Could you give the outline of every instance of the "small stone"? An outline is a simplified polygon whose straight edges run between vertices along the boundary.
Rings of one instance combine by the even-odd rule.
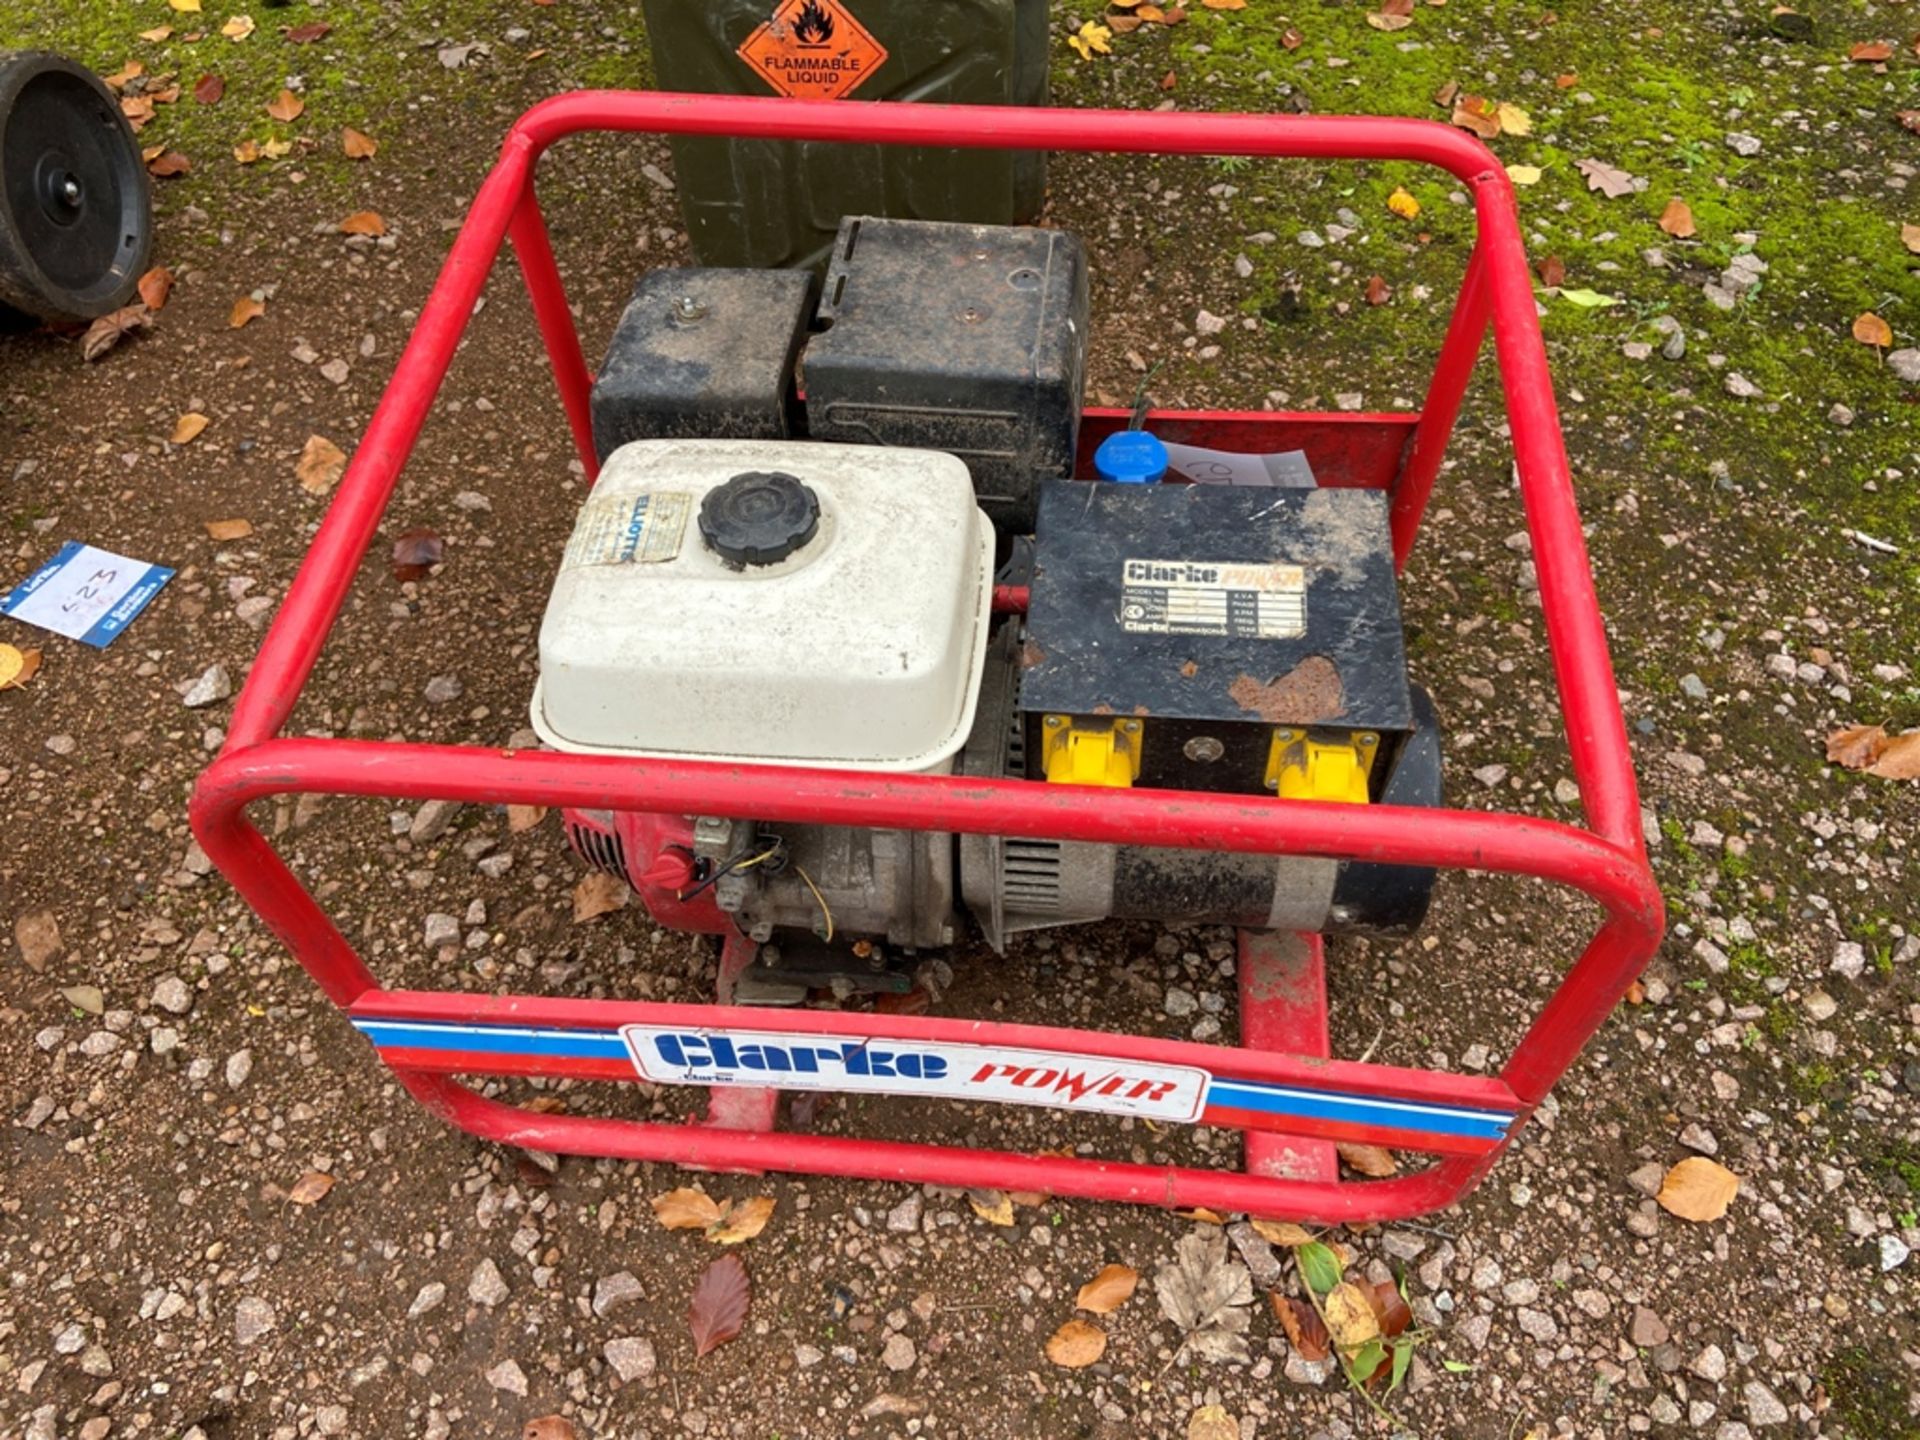
[[[1887,357],[1887,363],[1898,379],[1908,384],[1920,383],[1920,349],[1912,348],[1905,348],[1891,352]]]
[[[659,188],[666,191],[671,191],[675,189],[674,181],[669,177],[656,165],[651,162],[646,162],[640,167],[642,175]]]
[[[460,923],[457,917],[437,911],[426,916],[424,928],[424,944],[428,950],[436,950],[445,945],[459,943],[461,935]]]
[[[1542,1344],[1550,1344],[1558,1339],[1560,1332],[1558,1324],[1551,1315],[1534,1308],[1522,1306],[1516,1311],[1518,1326],[1526,1335]]]
[[[1679,1142],[1688,1148],[1705,1155],[1713,1155],[1718,1153],[1719,1147],[1717,1140],[1704,1126],[1695,1121],[1683,1128],[1678,1137]]]
[[[1681,691],[1688,697],[1697,701],[1707,701],[1710,697],[1710,691],[1704,682],[1697,674],[1689,673],[1680,679],[1679,684]]]
[[[320,1406],[315,1410],[314,1418],[316,1432],[322,1435],[344,1435],[349,1427],[349,1415],[345,1406],[337,1404]]]
[[[186,1015],[193,1007],[193,993],[189,986],[177,976],[166,976],[156,982],[151,999],[155,1006],[174,1015]]]
[[[615,1309],[643,1298],[644,1291],[635,1276],[630,1271],[622,1271],[600,1278],[596,1283],[591,1307],[596,1316],[603,1317]]]
[[[1236,276],[1242,280],[1251,278],[1254,272],[1254,267],[1250,259],[1245,254],[1236,255],[1233,265]]]
[[[415,1319],[429,1313],[443,1304],[447,1293],[447,1285],[438,1281],[432,1281],[422,1286],[409,1308],[406,1318]]]
[[[427,682],[423,692],[428,703],[436,705],[451,703],[460,699],[464,692],[463,682],[456,676],[448,674],[433,677]]]
[[[1296,243],[1303,247],[1316,249],[1324,247],[1326,242],[1320,234],[1310,228],[1296,234]]]
[[[1737,398],[1753,398],[1762,394],[1761,389],[1738,371],[1728,373],[1723,384],[1727,392]]]
[[[654,1348],[650,1340],[640,1337],[626,1337],[609,1340],[603,1348],[603,1357],[624,1383],[649,1377],[655,1373],[657,1362]]]
[[[1892,1271],[1905,1264],[1912,1254],[1911,1249],[1899,1235],[1887,1233],[1879,1236],[1878,1243],[1880,1267],[1883,1273]]]
[[[1746,158],[1758,154],[1763,147],[1760,139],[1752,135],[1740,132],[1729,132],[1725,138],[1726,145],[1736,153]]]
[[[472,1273],[467,1292],[470,1299],[489,1308],[493,1308],[508,1298],[508,1288],[495,1262],[490,1257],[482,1260]]]
[[[298,341],[289,354],[298,362],[304,365],[311,365],[319,360],[319,352],[312,347],[310,343],[303,339]]]
[[[896,1372],[903,1372],[912,1368],[918,1359],[915,1344],[910,1337],[896,1332],[888,1337],[882,1352],[881,1359],[886,1368]]]
[[[227,1059],[224,1069],[224,1078],[230,1089],[236,1090],[245,1084],[251,1073],[253,1065],[253,1058],[250,1050],[242,1049],[234,1053]]]
[[[83,1373],[94,1378],[108,1378],[113,1372],[112,1361],[105,1347],[96,1343],[88,1346],[81,1354],[78,1364]]]
[[[224,665],[216,663],[208,668],[188,689],[183,697],[183,704],[188,708],[204,708],[229,698],[233,692],[232,680],[229,673]]]
[[[1202,308],[1197,314],[1194,323],[1195,332],[1202,336],[1210,336],[1219,334],[1227,328],[1227,320]]]
[[[1496,787],[1506,780],[1510,772],[1508,765],[1495,763],[1479,767],[1472,771],[1473,777],[1486,787]]]
[[[343,385],[349,377],[350,371],[349,363],[340,357],[326,362],[319,367],[319,373],[334,385]]]
[[[1622,349],[1623,355],[1630,360],[1641,361],[1648,359],[1653,353],[1653,347],[1649,342],[1631,341],[1623,344]]]
[[[508,1358],[485,1372],[485,1380],[495,1388],[523,1398],[528,1394],[528,1383],[525,1374],[518,1363]]]
[[[1703,287],[1703,293],[1708,302],[1716,308],[1725,311],[1734,310],[1738,298],[1731,292],[1716,283],[1708,282]]]
[[[76,743],[71,735],[57,734],[46,738],[44,746],[50,753],[60,756],[72,754],[76,747]]]
[[[1169,987],[1165,993],[1163,1007],[1165,1013],[1172,1017],[1181,1018],[1194,1014],[1198,1007],[1198,1001],[1190,991],[1179,987]]]
[[[417,844],[427,843],[437,838],[446,831],[460,808],[459,802],[444,800],[431,800],[424,803],[414,815],[408,829],[408,837],[411,842]]]
[[[1683,359],[1687,350],[1687,340],[1684,330],[1676,324],[1669,332],[1661,347],[1661,354],[1667,361]]]
[[[1844,428],[1852,425],[1856,417],[1855,412],[1843,403],[1836,402],[1829,410],[1827,417],[1830,423]]]
[[[88,1058],[103,1058],[118,1051],[124,1043],[121,1036],[110,1031],[103,1030],[90,1033],[79,1045],[80,1054]]]
[[[1268,1288],[1278,1287],[1287,1273],[1271,1243],[1261,1237],[1247,1222],[1239,1222],[1230,1227],[1227,1233],[1257,1285]]]
[[[55,1336],[52,1348],[56,1354],[64,1356],[76,1354],[85,1347],[87,1340],[87,1332],[84,1326],[77,1322],[72,1322],[67,1325]]]
[[[1667,1342],[1670,1337],[1669,1327],[1657,1313],[1643,1305],[1635,1305],[1629,1330],[1629,1339],[1637,1347],[1650,1349]]]
[[[1710,1343],[1695,1356],[1688,1368],[1698,1378],[1716,1384],[1724,1380],[1728,1372],[1728,1363],[1725,1354],[1717,1344]]]
[[[1864,973],[1866,959],[1863,946],[1856,942],[1841,942],[1836,945],[1829,971],[1850,980],[1856,980]]]
[[[911,1234],[919,1231],[924,1202],[922,1196],[916,1192],[888,1211],[885,1222],[887,1230],[894,1233]]]
[[[825,1357],[824,1352],[811,1345],[802,1343],[795,1346],[794,1357],[796,1366],[801,1369],[810,1369],[821,1363]]]
[[[256,1297],[245,1297],[238,1302],[235,1314],[235,1337],[237,1345],[244,1347],[252,1345],[276,1325],[276,1316],[272,1307],[263,1299]]]
[[[1806,996],[1804,1003],[1809,1015],[1817,1022],[1823,1022],[1831,1018],[1838,1010],[1838,1003],[1823,990],[1815,990]]]
[[[1768,1387],[1756,1379],[1747,1383],[1742,1390],[1749,1421],[1756,1426],[1772,1426],[1786,1423],[1790,1417],[1786,1407]]]
[[[1331,1375],[1334,1363],[1331,1357],[1316,1361],[1305,1360],[1296,1350],[1290,1352],[1283,1368],[1284,1378],[1295,1385],[1316,1386],[1323,1385]]]

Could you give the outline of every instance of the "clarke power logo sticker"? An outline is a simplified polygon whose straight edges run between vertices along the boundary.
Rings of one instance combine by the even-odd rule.
[[[840,0],[779,0],[767,22],[758,27],[736,51],[778,94],[791,98],[840,99],[853,92],[887,59],[888,53]]]
[[[1020,1047],[742,1030],[693,1030],[629,1024],[620,1033],[642,1078],[662,1084],[772,1086],[784,1089],[928,1096],[1135,1116],[1175,1122],[1195,1122],[1204,1109],[1210,1075],[1198,1068]]]

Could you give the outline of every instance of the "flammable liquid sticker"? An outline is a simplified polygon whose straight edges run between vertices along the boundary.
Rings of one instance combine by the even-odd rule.
[[[672,560],[681,550],[686,521],[691,510],[691,496],[685,492],[652,492],[590,497],[582,507],[563,557],[562,569],[611,564],[656,563]]]
[[[841,0],[777,0],[768,20],[753,31],[735,52],[777,93],[788,98],[839,99],[851,93],[888,59],[888,52]]]
[[[1203,1069],[1040,1049],[939,1041],[899,1040],[730,1029],[718,1030],[629,1025],[619,1031],[642,1078],[662,1084],[772,1086],[784,1089],[928,1096],[1134,1116],[1173,1122],[1194,1122],[1204,1110],[1210,1076]]]

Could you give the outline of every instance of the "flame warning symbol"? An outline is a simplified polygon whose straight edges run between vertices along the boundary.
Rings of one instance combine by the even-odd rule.
[[[852,93],[888,58],[888,52],[847,7],[846,0],[777,0],[767,21],[752,32],[736,52],[778,94],[794,98],[837,99]]]

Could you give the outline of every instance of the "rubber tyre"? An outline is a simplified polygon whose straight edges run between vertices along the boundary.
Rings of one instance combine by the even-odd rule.
[[[42,320],[88,320],[126,304],[149,261],[153,235],[150,182],[137,143],[115,97],[95,74],[74,62],[49,52],[0,52],[0,303]]]

